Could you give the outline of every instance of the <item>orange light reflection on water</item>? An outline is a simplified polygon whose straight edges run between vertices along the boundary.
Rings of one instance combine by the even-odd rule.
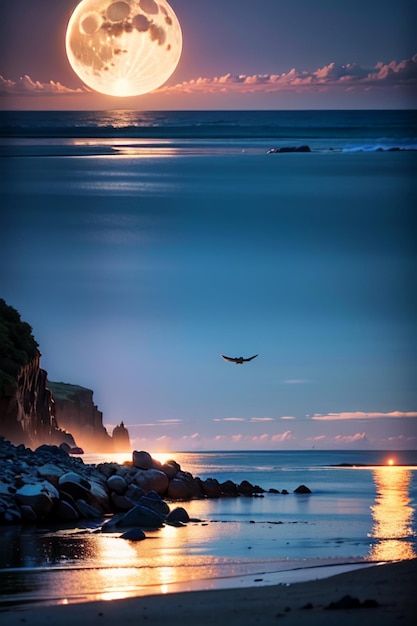
[[[55,575],[55,579],[62,574],[65,577],[60,589],[65,599],[61,603],[73,602],[80,599],[109,601],[147,594],[165,594],[173,591],[176,585],[191,584],[196,580],[212,578],[216,580],[224,574],[224,569],[230,573],[230,568],[221,558],[198,554],[198,549],[192,554],[185,554],[184,544],[189,545],[195,533],[208,534],[204,526],[177,528],[168,525],[158,531],[147,531],[147,540],[136,542],[121,540],[118,534],[93,534],[88,536],[88,556],[84,568],[75,569],[71,577],[71,571],[62,570]]]
[[[377,560],[403,560],[413,558],[417,556],[412,543],[406,539],[412,536],[412,521],[414,510],[410,503],[409,490],[411,479],[411,472],[409,468],[390,465],[373,468],[373,477],[377,492],[375,503],[371,508],[374,523],[370,537],[379,540],[371,546],[370,557]]]

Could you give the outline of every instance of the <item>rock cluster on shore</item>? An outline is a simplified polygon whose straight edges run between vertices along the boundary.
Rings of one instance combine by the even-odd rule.
[[[180,525],[189,521],[187,512],[181,507],[171,510],[167,502],[180,502],[192,499],[249,496],[262,496],[264,489],[245,480],[237,484],[230,480],[221,483],[215,478],[200,479],[183,470],[176,461],[170,460],[163,464],[153,458],[148,452],[134,450],[131,462],[120,465],[116,463],[84,464],[81,458],[69,455],[69,447],[64,444],[60,446],[42,445],[34,451],[22,445],[16,446],[0,436],[0,524],[73,523],[81,519],[106,521],[102,530],[133,528],[159,528],[165,523]],[[303,484],[294,491],[300,493],[310,492]],[[280,493],[271,489],[270,493]]]

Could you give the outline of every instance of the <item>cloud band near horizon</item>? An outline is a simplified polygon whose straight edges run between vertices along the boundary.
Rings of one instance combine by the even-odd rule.
[[[387,418],[417,418],[417,412],[407,412],[395,411],[386,413],[380,412],[362,412],[358,411],[356,412],[348,412],[323,414],[316,414],[310,419],[317,421],[331,421],[354,420],[382,419]]]
[[[396,87],[417,84],[417,53],[410,58],[399,62],[393,61],[387,63],[379,62],[372,68],[365,68],[355,63],[344,65],[338,65],[333,62],[312,72],[304,71],[299,71],[293,68],[287,73],[275,74],[233,75],[229,73],[219,77],[201,77],[172,86],[163,86],[157,90],[163,93],[182,93],[228,91],[244,93],[249,93],[257,91],[269,92],[289,90],[293,91],[322,89],[328,87],[340,87],[345,90],[386,86]]]
[[[354,90],[368,90],[372,88],[385,87],[397,88],[417,85],[417,53],[410,58],[398,62],[394,60],[388,63],[378,62],[370,69],[355,63],[340,65],[332,62],[314,71],[297,70],[293,68],[287,72],[279,74],[244,74],[234,75],[227,73],[221,76],[209,77],[200,77],[172,85],[163,86],[153,92],[167,94],[220,93],[240,93],[294,91],[315,91],[327,88],[340,88],[347,91]],[[25,75],[14,81],[0,75],[0,96],[14,95],[27,96],[52,95],[91,95],[92,91],[85,87],[73,89],[53,80],[43,83]]]

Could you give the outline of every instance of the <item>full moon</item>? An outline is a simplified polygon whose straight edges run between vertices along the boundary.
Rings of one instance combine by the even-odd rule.
[[[173,73],[181,56],[182,46],[182,34],[179,22],[174,12],[166,0],[82,0],[71,15],[66,32],[66,51],[69,62],[73,70],[88,87],[103,94],[122,97],[135,96],[147,93],[161,86]]]

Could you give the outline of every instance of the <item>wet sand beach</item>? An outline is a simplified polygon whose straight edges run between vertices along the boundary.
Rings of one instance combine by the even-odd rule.
[[[148,623],[159,626],[170,621],[195,623],[204,626],[218,622],[230,626],[264,626],[282,622],[285,626],[300,625],[350,625],[366,619],[367,625],[390,626],[397,623],[406,626],[413,624],[417,610],[417,597],[415,593],[415,583],[417,571],[417,558],[401,562],[371,566],[325,578],[298,583],[246,588],[188,592],[109,601],[31,608],[26,610],[22,607],[1,613],[1,626],[43,626],[49,622],[65,626],[77,623],[106,625]]]

